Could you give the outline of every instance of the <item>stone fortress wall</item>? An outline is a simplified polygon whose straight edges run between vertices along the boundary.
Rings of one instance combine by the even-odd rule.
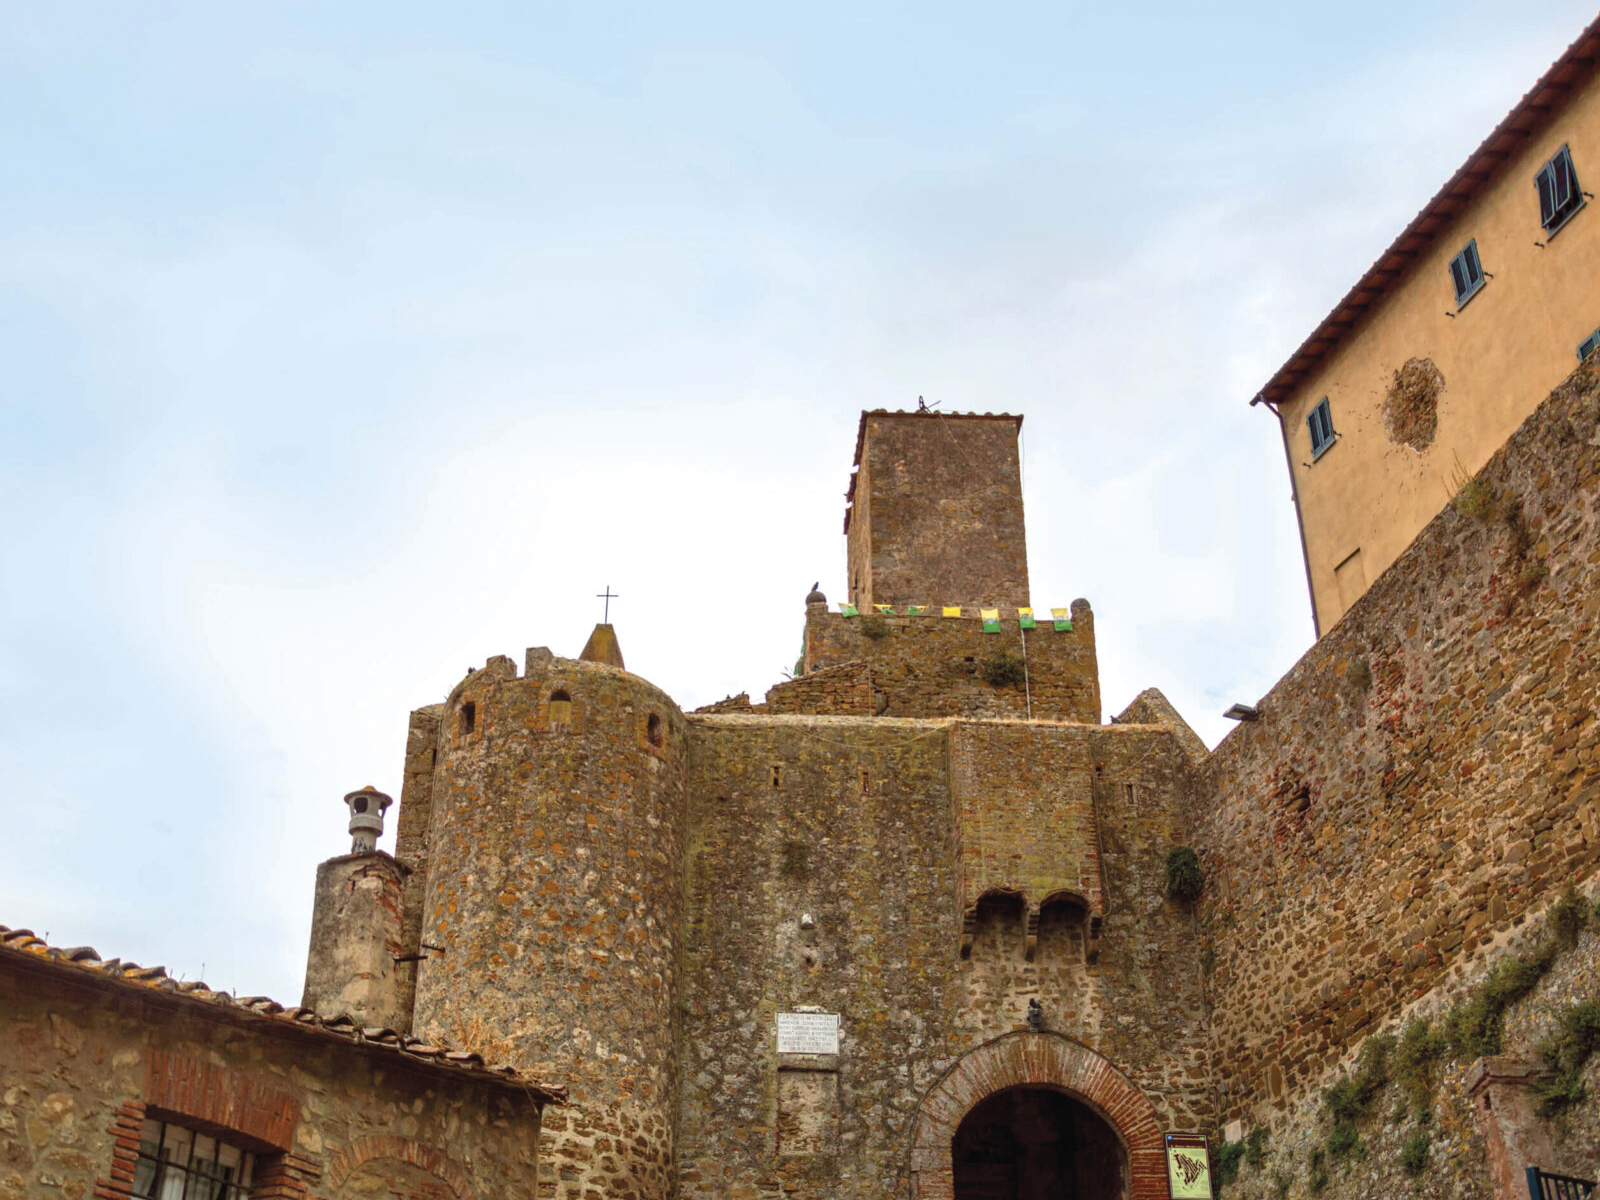
[[[396,852],[402,860],[428,862],[418,937],[419,966],[413,1025],[421,1035],[451,1039],[536,1077],[565,1079],[571,1088],[571,1109],[552,1111],[546,1130],[548,1168],[564,1194],[661,1198],[670,1195],[675,1092],[678,935],[682,922],[682,854],[688,754],[683,717],[667,695],[618,667],[530,651],[524,675],[502,656],[467,677],[438,710],[427,825],[406,827]]]
[[[1438,1014],[1541,925],[1539,916],[1568,885],[1591,888],[1600,849],[1600,368],[1593,358],[1531,416],[1468,488],[1259,704],[1260,718],[1231,732],[1204,765],[1193,820],[1209,883],[1199,910],[1216,963],[1209,984],[1220,1118],[1275,1127],[1286,1152],[1325,1133],[1319,1097],[1371,1033],[1395,1030],[1411,1012]],[[1457,1111],[1459,1159],[1444,1195],[1489,1195],[1470,1119]],[[1377,1157],[1354,1173],[1343,1195],[1375,1194],[1395,1181],[1376,1179]],[[1595,1173],[1593,1146],[1573,1168]],[[1305,1159],[1281,1169],[1303,1179]]]
[[[692,716],[680,1156],[682,1196],[898,1196],[908,1184],[909,1142],[923,1096],[965,1054],[1026,1028],[1029,998],[1044,999],[1044,1030],[1080,1041],[1118,1064],[1152,1101],[1165,1128],[1205,1128],[1213,1118],[1194,915],[1164,897],[1165,863],[1194,782],[1193,763],[1167,727],[720,714]],[[824,1059],[778,1055],[772,1033],[776,1014],[806,1006],[842,1014],[841,1053]],[[1093,896],[1101,929],[1091,958],[1087,912],[1072,904],[1047,905],[1033,927],[1027,916],[1063,878]],[[1020,761],[1061,798],[1059,803],[1020,804]],[[963,879],[984,893],[963,957]],[[1100,833],[1058,819],[1072,804],[1090,824],[1099,812]]]
[[[967,1104],[1053,1063],[1074,1075],[1122,1140],[1133,1200],[1164,1195],[1160,1131],[1271,1128],[1287,1155],[1272,1177],[1305,1181],[1320,1095],[1368,1035],[1415,1006],[1468,987],[1565,885],[1592,876],[1597,842],[1595,618],[1600,614],[1600,383],[1590,365],[1544,405],[1469,490],[1493,503],[1445,514],[1213,753],[1153,689],[1101,726],[1092,611],[1078,601],[1072,631],[1031,633],[1027,689],[984,678],[983,659],[1022,648],[1014,614],[995,636],[966,616],[840,616],[813,595],[807,605],[805,673],[768,691],[765,706],[737,696],[685,717],[665,694],[610,661],[573,661],[530,650],[524,675],[498,657],[411,721],[396,859],[404,865],[402,941],[415,954],[415,1027],[572,1086],[572,1107],[548,1114],[548,1198],[950,1196],[949,1139]],[[775,1019],[811,1009],[840,1016],[838,1054],[778,1054]],[[1166,856],[1183,844],[1199,850],[1209,882],[1198,906],[1167,898]],[[1470,1109],[1459,1108],[1458,1194],[1486,1195]],[[1357,1196],[1393,1164],[1380,1154],[1338,1186]]]

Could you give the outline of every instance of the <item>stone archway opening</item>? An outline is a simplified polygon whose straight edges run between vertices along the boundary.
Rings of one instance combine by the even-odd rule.
[[[1047,1086],[1017,1086],[998,1091],[972,1108],[959,1125],[952,1142],[953,1200],[1120,1200],[1127,1195],[1127,1158],[1116,1132],[1098,1113],[1063,1091]]]

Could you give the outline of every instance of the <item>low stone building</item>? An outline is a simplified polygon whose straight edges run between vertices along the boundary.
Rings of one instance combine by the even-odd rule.
[[[397,1033],[256,998],[241,999],[169,978],[162,969],[102,959],[92,950],[51,948],[27,930],[0,929],[0,1196],[116,1200],[135,1196],[174,1200],[279,1200],[310,1195],[335,1200],[397,1197],[436,1200],[535,1196],[541,1109],[562,1099],[562,1090],[531,1083],[507,1068],[490,1069],[476,1053],[429,1045]]]

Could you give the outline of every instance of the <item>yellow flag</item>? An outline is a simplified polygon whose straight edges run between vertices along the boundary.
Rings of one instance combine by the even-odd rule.
[[[980,609],[980,615],[983,620],[990,621],[999,619],[999,611],[997,607],[992,609]]]
[[[960,606],[942,606],[942,616],[947,618],[960,617],[962,612]]]

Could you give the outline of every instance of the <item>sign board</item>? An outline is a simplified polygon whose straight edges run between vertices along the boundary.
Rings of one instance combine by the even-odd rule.
[[[834,1055],[839,1053],[839,1014],[818,1012],[779,1012],[777,1016],[777,1051],[781,1054],[825,1054]]]
[[[1169,1133],[1164,1136],[1169,1180],[1169,1195],[1175,1200],[1213,1200],[1207,1138],[1199,1134]]]

